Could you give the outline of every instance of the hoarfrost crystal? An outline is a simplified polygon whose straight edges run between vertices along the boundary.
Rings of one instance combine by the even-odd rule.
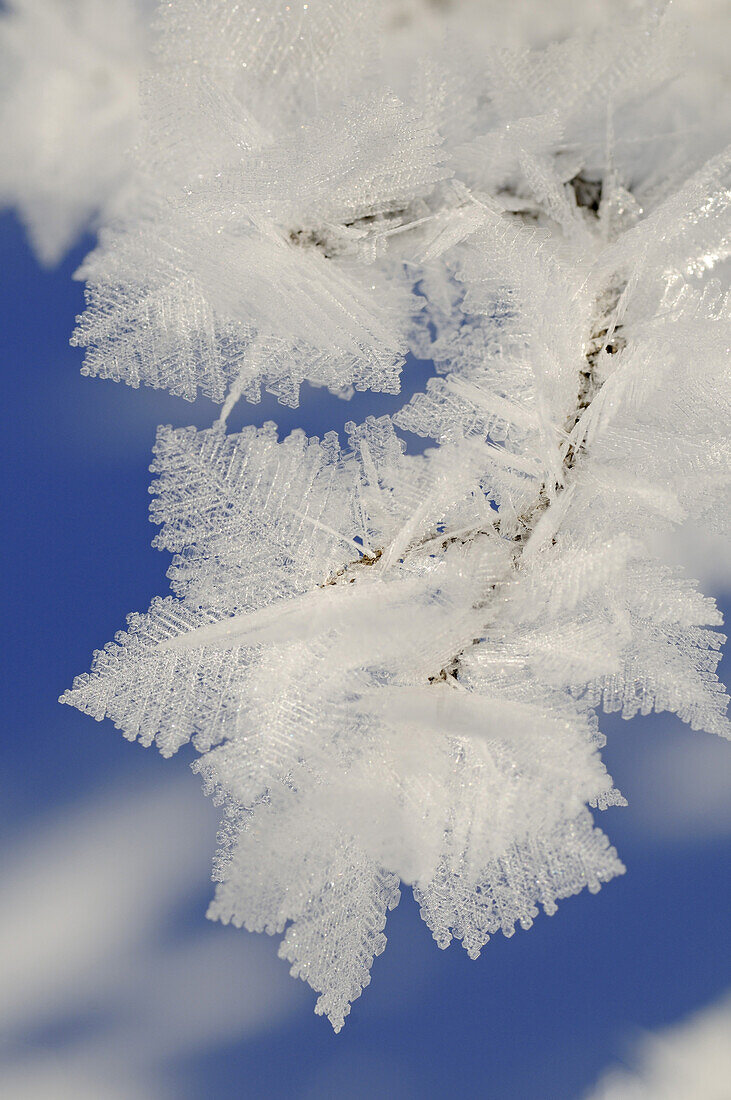
[[[320,995],[317,1006],[338,1031],[384,945],[385,918],[407,883],[440,947],[459,938],[473,958],[498,929],[509,935],[584,886],[593,891],[624,869],[589,810],[624,803],[601,762],[596,711],[674,711],[692,726],[728,736],[725,696],[715,676],[721,640],[718,609],[660,551],[678,525],[702,527],[723,513],[728,491],[728,295],[722,281],[729,255],[731,158],[716,102],[724,83],[710,64],[703,81],[672,81],[683,65],[682,33],[654,5],[540,51],[474,40],[464,51],[440,44],[418,6],[337,2],[243,8],[226,0],[184,0],[161,8],[157,65],[146,82],[139,166],[122,211],[84,266],[90,302],[75,339],[88,346],[86,372],[224,402],[220,419],[208,430],[160,428],[155,449],[152,519],[161,527],[154,544],[172,554],[171,595],[135,616],[63,699],[169,756],[191,739],[200,755],[195,767],[224,810],[211,917],[284,936],[280,953]],[[406,351],[434,361],[437,376],[395,415],[348,425],[348,442],[294,433],[280,441],[273,424],[228,435],[225,420],[238,397],[256,400],[262,384],[292,405],[304,379],[346,395],[351,387],[394,390]],[[398,428],[434,442],[421,456],[406,453]],[[476,6],[465,2],[465,31]]]

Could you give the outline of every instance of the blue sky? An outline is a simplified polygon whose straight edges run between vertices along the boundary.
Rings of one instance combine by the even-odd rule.
[[[147,516],[150,453],[157,423],[210,425],[216,407],[81,377],[81,353],[67,344],[74,317],[83,307],[82,287],[70,278],[89,242],[52,273],[38,267],[13,216],[0,218],[1,343],[6,399],[4,423],[5,749],[1,761],[4,886],[0,912],[0,1093],[9,1097],[180,1098],[434,1097],[549,1098],[580,1100],[608,1064],[626,1059],[636,1031],[668,1025],[721,995],[731,981],[725,935],[731,822],[724,793],[729,747],[661,715],[631,722],[605,717],[606,761],[631,806],[599,815],[629,870],[594,897],[584,892],[509,941],[497,936],[473,963],[456,944],[443,953],[434,944],[407,890],[387,926],[388,946],[339,1037],[312,1011],[314,997],[276,957],[276,942],[205,921],[217,816],[189,769],[192,750],[169,761],[124,740],[109,722],[98,724],[55,701],[76,674],[88,668],[91,652],[124,626],[125,616],[166,591],[167,557],[149,546],[154,533]],[[358,394],[349,404],[311,390],[297,411],[268,402],[237,407],[229,428],[269,419],[318,434],[369,414],[392,411],[403,399]],[[419,388],[426,367],[412,363],[404,388]]]

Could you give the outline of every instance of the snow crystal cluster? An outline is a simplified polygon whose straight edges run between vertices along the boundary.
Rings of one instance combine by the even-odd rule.
[[[624,868],[590,812],[624,802],[601,762],[597,711],[673,711],[693,727],[729,736],[724,694],[715,675],[721,641],[719,611],[661,552],[676,526],[702,531],[728,512],[728,261],[731,245],[728,87],[712,44],[661,4],[550,5],[462,0],[310,0],[306,3],[175,0],[158,8],[153,59],[140,83],[141,114],[129,178],[81,271],[89,302],[74,336],[89,375],[164,388],[191,400],[200,391],[223,406],[208,430],[160,428],[155,449],[152,518],[160,527],[154,545],[171,553],[171,594],[134,616],[62,700],[169,756],[190,740],[201,755],[193,766],[224,809],[210,916],[283,937],[280,953],[320,996],[316,1007],[339,1030],[385,944],[385,918],[407,883],[440,947],[457,938],[474,958],[495,931],[510,935],[585,886],[594,891]],[[348,438],[278,437],[274,424],[230,435],[225,426],[235,401],[269,392],[294,407],[303,381],[347,398],[355,388],[396,393],[407,354],[434,362],[434,377],[395,415],[347,425]],[[93,121],[99,160],[112,133],[95,97],[78,86],[78,124]],[[43,176],[59,203],[93,196]],[[408,453],[400,430],[430,441],[423,453]],[[31,211],[41,168],[34,162],[26,177]],[[720,7],[708,3],[706,27],[724,24]],[[18,12],[53,11],[56,4],[24,1]],[[48,256],[76,220],[69,213]]]

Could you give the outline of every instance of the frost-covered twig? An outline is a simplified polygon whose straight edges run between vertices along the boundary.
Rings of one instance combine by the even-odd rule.
[[[89,303],[74,340],[88,347],[85,372],[193,397],[200,389],[224,405],[220,419],[208,430],[160,428],[155,451],[152,519],[161,526],[154,544],[172,553],[172,595],[134,617],[63,699],[169,756],[190,739],[202,755],[194,767],[225,808],[212,917],[283,935],[281,953],[319,994],[318,1006],[338,1031],[385,943],[384,920],[407,882],[440,947],[457,937],[474,957],[494,931],[511,932],[586,885],[592,891],[624,869],[587,810],[623,802],[602,765],[596,710],[674,711],[693,726],[728,735],[724,696],[714,674],[721,639],[719,612],[657,550],[674,526],[715,516],[728,483],[727,294],[710,272],[728,260],[731,153],[724,148],[713,66],[693,88],[671,80],[683,61],[683,36],[655,6],[536,52],[470,40],[474,5],[444,11],[459,45],[439,45],[421,5],[341,0],[244,8],[227,0],[182,0],[161,8],[157,65],[146,82],[137,174],[122,210],[83,267]],[[348,439],[277,438],[274,424],[227,435],[226,419],[239,397],[257,400],[262,385],[292,405],[305,379],[344,395],[354,388],[394,391],[408,351],[433,361],[437,376],[394,416],[347,425]],[[435,442],[421,455],[407,454],[397,428]]]

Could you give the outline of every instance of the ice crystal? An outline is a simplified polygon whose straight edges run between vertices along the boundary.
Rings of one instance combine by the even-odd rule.
[[[540,51],[484,45],[482,65],[462,70],[459,53],[423,34],[423,57],[406,46],[396,4],[314,3],[245,8],[224,0],[184,0],[161,8],[159,61],[146,83],[140,166],[125,209],[85,265],[90,303],[75,339],[88,345],[86,372],[224,401],[222,416],[209,430],[160,428],[155,449],[152,519],[160,528],[154,544],[172,554],[170,597],[156,600],[103,650],[63,699],[168,756],[192,739],[205,787],[225,808],[211,917],[284,936],[280,953],[320,995],[317,1006],[338,1031],[385,943],[383,927],[403,883],[411,886],[439,946],[457,937],[474,957],[496,930],[508,935],[585,886],[594,891],[624,868],[588,810],[624,802],[601,763],[596,711],[673,711],[694,727],[729,736],[724,694],[715,676],[721,640],[719,611],[659,550],[679,525],[702,527],[722,511],[728,484],[728,295],[721,280],[731,244],[731,152],[723,147],[718,113],[698,117],[720,85],[711,66],[706,86],[668,83],[682,65],[682,34],[654,5]],[[304,378],[340,393],[349,386],[394,389],[405,350],[433,360],[437,376],[395,415],[347,425],[348,438],[278,437],[274,424],[227,435],[226,420],[235,399],[257,396],[261,383],[292,404]],[[423,455],[407,454],[397,428],[433,441]]]
[[[223,2],[183,0],[164,12],[158,67],[146,86],[139,187],[141,191],[81,270],[89,284],[89,306],[74,339],[88,348],[85,371],[136,385],[143,382],[193,399],[199,389],[220,403],[233,380],[236,392],[257,400],[262,382],[285,403],[295,404],[304,378],[338,392],[348,386],[398,391],[398,371],[407,349],[405,329],[419,302],[399,260],[410,247],[411,226],[419,227],[450,196],[432,112],[404,102],[374,77],[370,5],[317,0],[303,8],[267,4],[246,9]]]
[[[46,265],[55,263],[114,201],[127,173],[124,153],[134,140],[138,110],[137,79],[146,56],[151,0],[9,0],[0,16],[0,131],[3,153],[0,163],[0,204],[14,207],[26,225],[36,254]]]

